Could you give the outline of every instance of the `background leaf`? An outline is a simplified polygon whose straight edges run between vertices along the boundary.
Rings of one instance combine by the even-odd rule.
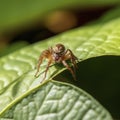
[[[8,55],[6,54],[10,54],[10,53],[15,51],[28,45],[28,43],[24,41],[19,41],[21,42],[17,42],[12,44],[6,48],[3,48],[5,49],[0,52],[0,57],[3,56]]]
[[[103,120],[112,120],[112,119],[107,111],[101,107],[98,102],[96,102],[93,98],[83,91],[73,86],[66,84],[55,82],[50,81],[39,88],[38,90],[31,94],[31,93],[11,108],[11,110],[6,113],[5,117],[2,118],[5,120],[9,119],[20,120],[25,120],[29,119],[36,120],[57,120],[55,119],[64,120],[73,120],[71,119],[77,120],[81,120],[79,119],[86,120],[94,120],[98,119]]]

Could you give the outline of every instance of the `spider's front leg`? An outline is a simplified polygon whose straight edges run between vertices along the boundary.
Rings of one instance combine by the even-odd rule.
[[[67,49],[66,54],[67,58],[71,60],[71,62],[73,65],[74,73],[75,73],[77,68],[77,64],[78,58],[74,55],[70,49]]]
[[[39,73],[40,66],[42,63],[43,59],[44,59],[48,58],[49,54],[49,50],[46,50],[42,52],[40,56],[38,61],[37,70],[35,76],[36,77],[38,77],[38,73]]]
[[[41,82],[46,78],[46,75],[50,65],[52,62],[51,56],[51,52],[48,48],[48,50],[43,51],[40,56],[39,59],[37,67],[37,71],[36,72],[35,77],[39,77],[37,75],[39,72],[40,66],[42,63],[43,59],[48,59],[48,63],[46,68],[44,76]]]
[[[62,62],[65,67],[70,71],[74,79],[75,81],[76,79],[76,77],[74,72],[71,68],[64,59]]]
[[[44,76],[41,82],[44,80],[45,80],[47,73],[48,70],[52,62],[53,61],[49,60],[46,68]]]
[[[39,73],[40,66],[44,58],[43,54],[41,54],[38,61],[37,70],[35,76],[36,77],[38,77],[38,73]]]

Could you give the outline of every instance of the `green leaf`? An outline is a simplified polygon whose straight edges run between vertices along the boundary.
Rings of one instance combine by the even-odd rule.
[[[18,101],[15,105],[11,104],[10,106],[13,106],[8,112],[4,113],[4,117],[1,117],[5,120],[8,120],[8,118],[12,120],[25,120],[29,119],[34,120],[58,120],[56,119],[63,120],[98,120],[96,119],[103,120],[112,120],[112,119],[109,114],[99,103],[86,93],[80,89],[76,88],[76,87],[69,84],[65,84],[52,81],[50,81],[43,85],[38,87],[36,91],[35,89],[34,91],[31,95],[31,92],[25,97],[21,100]]]
[[[0,59],[0,113],[1,115],[11,107],[19,98],[24,98],[29,92],[32,93],[36,87],[38,85],[39,85],[43,75],[44,75],[44,71],[47,63],[47,61],[44,61],[41,67],[40,72],[40,76],[37,78],[33,77],[36,71],[35,66],[37,62],[37,60],[42,50],[47,49],[47,48],[56,44],[56,43],[60,43],[64,44],[67,48],[71,49],[73,52],[78,58],[83,60],[94,57],[106,55],[120,55],[120,18],[116,16],[116,19],[107,19],[107,21],[101,23],[100,21],[95,24],[72,30],[49,39],[45,41],[41,42],[35,44],[22,49],[11,54]],[[46,79],[51,79],[62,72],[62,71],[66,69],[62,66],[54,65],[53,64],[50,68],[48,73]]]
[[[28,43],[24,41],[21,41],[17,42],[5,47],[4,49],[0,50],[0,57],[8,54],[17,50],[19,50],[19,49],[24,47],[28,45]]]
[[[14,0],[6,0],[4,1],[0,1],[0,31],[4,31],[10,29],[11,29],[17,26],[23,26],[27,25],[30,26],[32,21],[37,19],[41,17],[41,19],[47,14],[51,11],[62,8],[71,7],[77,7],[77,6],[81,8],[87,7],[98,6],[108,5],[108,6],[117,4],[116,5],[120,4],[120,1],[118,0],[109,0],[103,1],[105,0],[94,0],[88,1],[90,0],[61,0],[55,1],[57,0],[43,0],[45,1],[37,0],[33,1],[31,0],[22,0],[18,1]]]

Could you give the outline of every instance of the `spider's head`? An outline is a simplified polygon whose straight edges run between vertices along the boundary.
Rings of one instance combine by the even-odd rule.
[[[61,44],[56,44],[54,48],[53,46],[53,49],[54,53],[59,54],[63,54],[65,51],[65,46]]]
[[[60,44],[56,44],[55,47],[52,48],[53,54],[52,53],[53,57],[53,60],[54,58],[55,62],[60,62],[61,60],[61,56],[64,55],[65,51],[66,51],[64,45]]]

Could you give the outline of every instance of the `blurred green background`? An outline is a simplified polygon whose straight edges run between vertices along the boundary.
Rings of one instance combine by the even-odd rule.
[[[10,0],[6,0],[4,1],[0,1],[0,56],[1,56],[5,55],[15,50],[25,46],[31,43],[33,43],[55,35],[68,30],[74,28],[85,25],[91,21],[97,20],[98,19],[106,12],[112,9],[113,9],[120,4],[120,0],[69,0],[63,1],[65,0],[57,0],[59,1],[53,0],[34,0],[36,1],[28,0],[30,1],[26,0],[17,1],[13,0],[9,1]]]

